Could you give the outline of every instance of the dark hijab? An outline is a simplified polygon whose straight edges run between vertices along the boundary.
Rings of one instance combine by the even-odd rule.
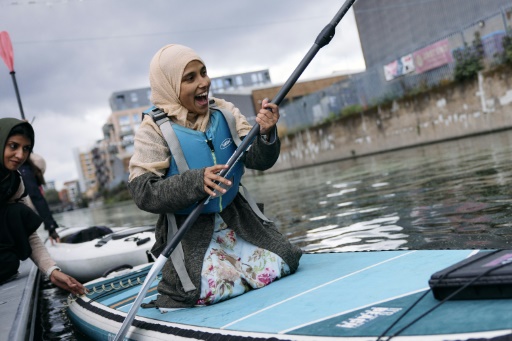
[[[4,154],[7,141],[10,136],[19,134],[27,136],[31,141],[33,149],[34,143],[34,131],[31,125],[27,122],[13,118],[2,118],[0,121],[0,149],[1,153],[0,162],[0,204],[4,204],[17,190],[20,184],[20,176],[18,172],[11,171],[6,168],[4,164]]]

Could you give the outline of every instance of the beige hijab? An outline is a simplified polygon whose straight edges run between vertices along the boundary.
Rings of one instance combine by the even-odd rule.
[[[181,103],[179,99],[181,82],[184,70],[188,63],[194,60],[197,60],[205,64],[195,51],[188,47],[181,45],[171,44],[163,47],[155,54],[150,64],[150,70],[151,102],[157,107],[161,109],[176,123],[195,130],[206,131],[209,120],[210,112],[205,115],[199,115],[195,113],[190,113]],[[237,109],[230,103],[219,99],[215,99],[218,106],[232,111],[236,119],[237,125],[237,130],[240,136],[246,135],[251,127]]]
[[[191,48],[179,45],[167,45],[158,51],[152,59],[150,66],[151,102],[156,106],[164,111],[177,124],[201,131],[206,131],[209,119],[209,114],[202,116],[188,113],[187,109],[182,106],[179,100],[179,94],[183,72],[187,64],[193,60],[203,61]],[[129,168],[130,172],[129,181],[150,171],[159,176],[164,176],[166,171],[170,166],[170,152],[160,129],[149,115],[145,116],[135,136],[135,148],[134,153],[130,160]],[[231,103],[221,99],[214,98],[216,104],[220,109],[232,113],[235,118],[237,130],[239,137],[246,136],[250,130],[251,126],[237,108]]]

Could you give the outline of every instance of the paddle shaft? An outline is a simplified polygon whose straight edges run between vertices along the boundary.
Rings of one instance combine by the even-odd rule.
[[[135,300],[122,325],[114,340],[117,341],[123,340],[135,316],[137,311],[154,279],[174,250],[181,241],[183,237],[200,215],[204,205],[213,197],[209,196],[201,201],[188,216],[161,254],[155,262],[147,276],[138,295]],[[356,0],[346,0],[343,5],[328,25],[327,24],[317,37],[315,42],[274,98],[271,102],[279,105],[285,97],[300,76],[321,48],[330,43],[335,33],[335,28]],[[250,146],[259,133],[260,129],[259,125],[255,124],[227,162],[228,167],[220,172],[220,176],[225,177],[233,168]]]
[[[25,120],[25,117],[21,100],[17,84],[15,76],[15,71],[11,71],[10,73],[12,77],[14,87],[17,98],[18,105],[20,110],[22,120]]]

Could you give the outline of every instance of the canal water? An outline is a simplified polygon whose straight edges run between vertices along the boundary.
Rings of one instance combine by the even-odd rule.
[[[483,135],[363,157],[278,173],[245,178],[243,182],[257,200],[265,204],[265,214],[276,222],[281,231],[306,252],[334,252],[369,250],[408,249],[510,248],[512,244],[512,130],[488,135]],[[119,226],[137,226],[155,224],[156,216],[138,210],[130,201],[113,206],[100,207],[67,212],[54,216],[61,226],[87,226],[96,225]],[[66,316],[64,303],[67,295],[43,281],[40,303],[43,340],[88,340],[73,329]]]

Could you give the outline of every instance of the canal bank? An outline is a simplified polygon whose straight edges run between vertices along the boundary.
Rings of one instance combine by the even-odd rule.
[[[384,152],[454,139],[504,130],[512,128],[512,71],[508,68],[501,68],[479,74],[476,80],[462,84],[450,83],[422,93],[391,101],[366,111],[307,129],[282,137],[281,155],[275,166],[266,172],[275,172],[304,167],[361,156]]]

